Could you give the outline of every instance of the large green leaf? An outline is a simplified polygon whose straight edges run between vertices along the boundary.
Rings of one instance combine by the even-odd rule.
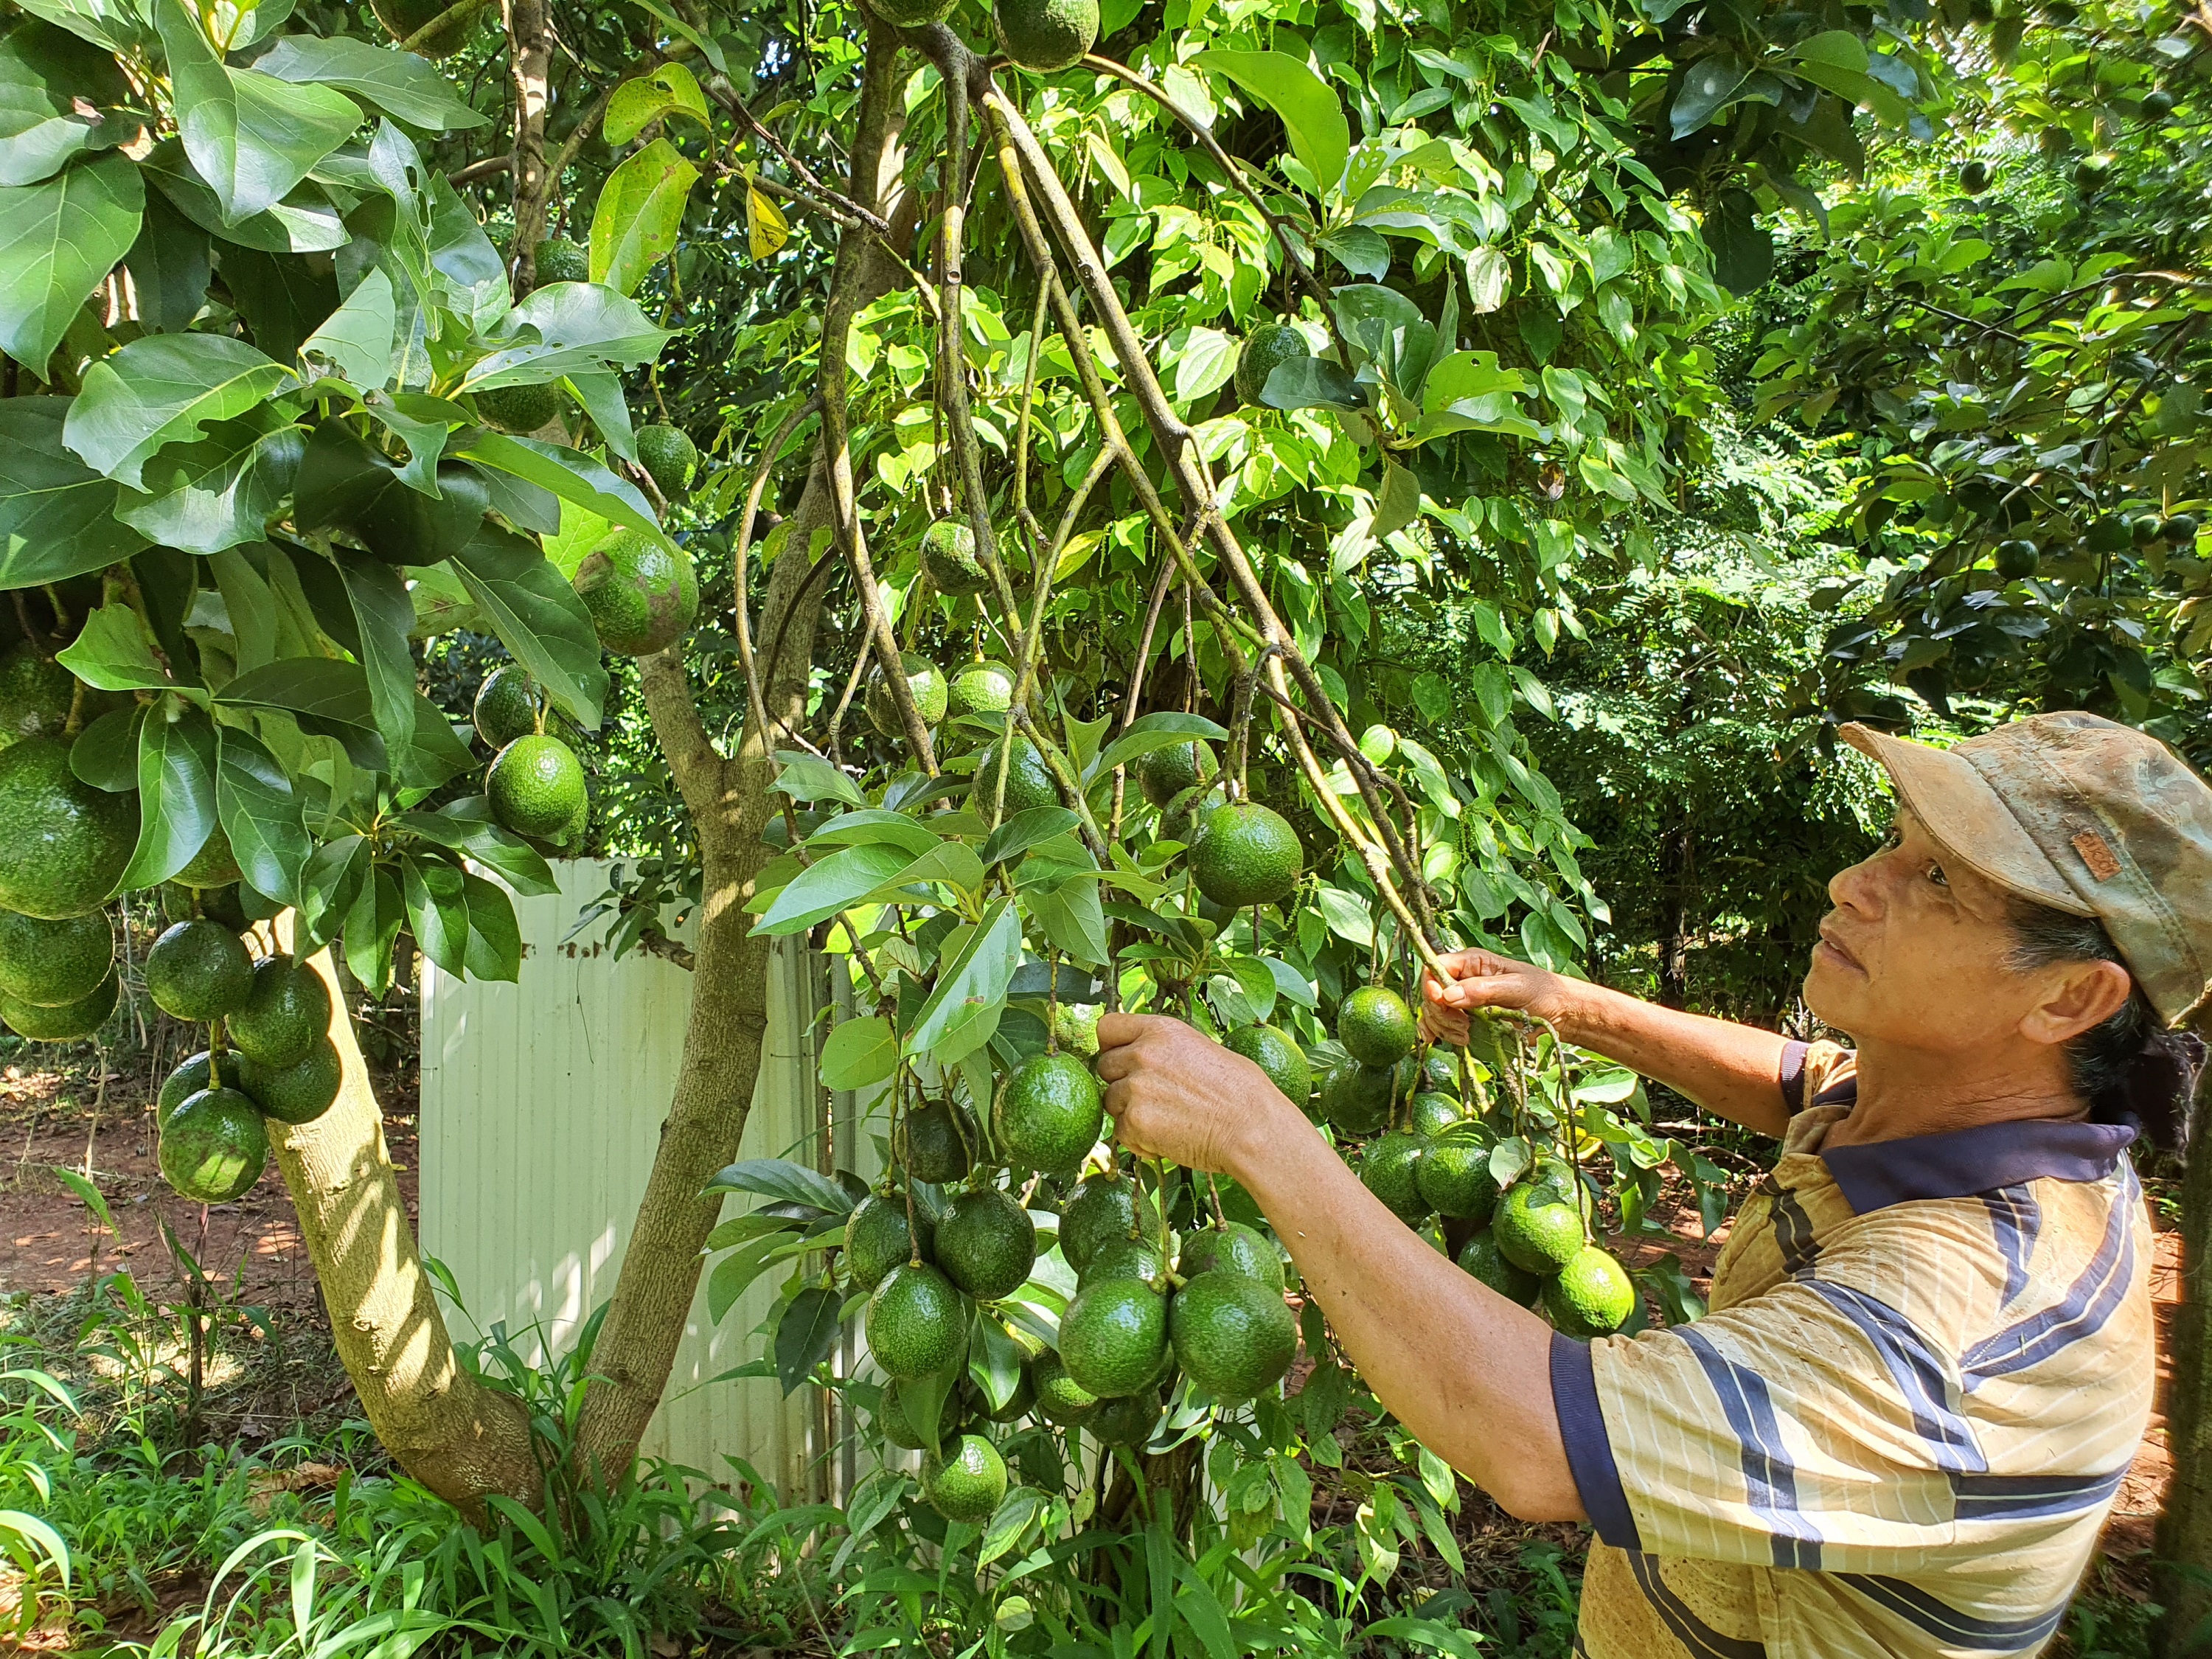
[[[222,241],[270,252],[308,252],[341,248],[350,240],[349,233],[327,198],[313,184],[303,184],[287,198],[263,212],[228,221],[215,192],[193,167],[179,141],[173,137],[157,144],[141,164],[141,169],[174,208],[192,223]]]
[[[1226,729],[1201,715],[1163,710],[1140,717],[1101,752],[1092,769],[1092,775],[1104,775],[1142,755],[1196,739],[1223,741],[1229,736]]]
[[[699,177],[698,169],[665,138],[658,138],[624,160],[607,179],[599,193],[590,230],[590,272],[593,283],[605,285],[623,295],[633,293],[653,264],[673,250],[691,187]]]
[[[305,434],[264,406],[238,419],[213,424],[198,441],[166,447],[147,462],[141,473],[145,493],[125,491],[116,515],[155,544],[203,556],[264,539],[266,526],[289,497],[306,443]]]
[[[67,167],[56,176],[37,184],[0,190],[0,348],[34,372],[42,372],[89,295],[131,246],[139,232],[144,194],[137,167],[127,157],[110,152]]]
[[[461,870],[441,860],[402,854],[402,890],[412,931],[424,954],[435,965],[448,974],[462,975],[470,927],[469,910]]]
[[[558,892],[558,884],[544,859],[520,838],[490,819],[489,803],[480,795],[450,803],[435,812],[411,811],[396,816],[396,827],[462,854],[495,872],[515,890],[526,896],[541,896]]]
[[[609,144],[618,146],[631,143],[647,125],[672,114],[687,114],[704,127],[709,119],[706,98],[692,70],[679,62],[663,63],[648,75],[625,81],[614,92],[602,120],[602,135]]]
[[[300,356],[319,356],[330,362],[334,372],[356,387],[372,392],[383,387],[389,375],[398,321],[397,307],[392,280],[381,268],[372,268],[334,313],[331,313],[299,347]],[[446,428],[439,426],[440,448]],[[436,451],[430,455],[434,467]]]
[[[596,283],[553,283],[533,291],[509,313],[506,343],[473,364],[463,389],[475,391],[510,385],[542,384],[575,372],[588,372],[611,365],[630,366],[650,362],[673,335],[656,326],[635,301]]]
[[[211,267],[210,235],[179,213],[158,190],[145,198],[142,228],[125,261],[137,293],[141,321],[147,332],[179,332],[186,328],[206,303]]]
[[[181,140],[198,174],[213,189],[226,222],[234,223],[277,204],[362,124],[362,108],[341,93],[320,84],[296,84],[254,70],[231,68],[210,46],[197,21],[178,0],[149,0],[167,55]]]
[[[380,995],[391,981],[392,946],[406,917],[401,890],[390,868],[378,866],[362,884],[343,922],[343,950],[349,969],[373,994]]]
[[[243,728],[228,726],[219,728],[216,799],[218,817],[246,882],[264,896],[288,905],[299,905],[303,896],[302,877],[314,848],[304,824],[301,804],[287,774],[264,745]]]
[[[284,82],[334,87],[410,125],[434,131],[450,131],[483,125],[490,119],[456,97],[447,79],[437,70],[418,56],[345,36],[321,38],[295,33],[283,37],[252,64],[256,70]]]
[[[87,466],[64,447],[62,436],[71,400],[59,398],[26,397],[0,400],[0,590],[31,586],[102,568],[143,547],[147,538],[114,519],[121,487]]]
[[[757,936],[775,936],[800,933],[862,899],[912,861],[900,848],[885,843],[867,843],[842,848],[808,867],[778,893],[751,932]]]
[[[836,1290],[816,1284],[800,1291],[782,1312],[775,1336],[775,1357],[779,1377],[787,1395],[808,1379],[835,1347],[841,1328],[842,1297]]]
[[[214,726],[204,712],[173,707],[151,710],[140,732],[139,778],[141,826],[138,842],[119,884],[123,891],[151,886],[174,877],[204,845],[217,824],[216,781],[216,739]]]
[[[126,104],[132,91],[109,54],[42,21],[27,20],[0,36],[0,185],[25,185],[49,179],[77,155],[109,149],[125,143],[138,130],[137,122],[102,118],[98,106]]]
[[[503,471],[611,521],[636,530],[667,547],[674,548],[639,490],[586,453],[528,439],[483,430],[474,438],[460,456]]]
[[[23,10],[46,20],[109,52],[125,55],[149,45],[149,32],[132,0],[20,0]]]
[[[1216,48],[1199,52],[1192,61],[1200,67],[1224,75],[1245,91],[1261,100],[1282,119],[1293,152],[1324,192],[1333,190],[1342,179],[1350,149],[1349,125],[1338,94],[1319,78],[1302,58],[1283,52],[1249,52]]]
[[[339,567],[356,626],[357,653],[366,672],[374,720],[384,740],[394,781],[404,787],[434,787],[453,775],[450,750],[454,745],[449,727],[434,713],[431,731],[423,734],[435,743],[435,727],[445,730],[447,744],[434,750],[418,750],[415,740],[419,727],[416,672],[408,640],[415,613],[404,578],[398,568],[366,557],[341,557]]]
[[[142,467],[164,444],[196,438],[205,424],[241,416],[293,376],[292,372],[242,341],[222,335],[193,333],[143,337],[89,368],[66,419],[63,441],[93,467],[135,489],[143,489]]]
[[[519,928],[507,893],[494,883],[471,873],[464,873],[464,890],[468,913],[469,933],[465,953],[465,967],[468,976],[483,980],[518,982],[522,951]]]
[[[1003,1009],[1008,987],[1021,955],[1022,933],[1018,914],[1011,902],[1001,898],[985,914],[955,959],[944,968],[936,988],[920,1012],[904,1044],[908,1054],[928,1054],[940,1065],[951,1065],[989,1040]]]
[[[487,523],[450,561],[488,625],[509,651],[544,687],[557,708],[589,731],[599,726],[608,682],[598,636],[580,597],[533,543]]]
[[[824,1087],[840,1091],[863,1088],[888,1079],[896,1071],[898,1060],[898,1039],[890,1020],[879,1015],[848,1019],[832,1028],[823,1045],[819,1060],[819,1074]]]
[[[197,687],[178,688],[155,658],[143,624],[127,604],[119,600],[94,608],[88,616],[76,640],[58,653],[57,660],[95,690],[112,691],[179,690],[203,700],[206,694]]]
[[[227,708],[276,710],[289,714],[304,731],[337,738],[356,763],[370,770],[384,770],[389,760],[375,722],[365,672],[359,665],[323,657],[286,658],[235,678],[225,684],[216,700]]]

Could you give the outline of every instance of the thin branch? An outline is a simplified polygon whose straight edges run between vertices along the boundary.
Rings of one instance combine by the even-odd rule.
[[[760,455],[741,514],[733,562],[733,612],[738,653],[746,684],[750,714],[762,737],[763,750],[773,750],[773,741],[752,644],[750,616],[748,561],[755,520],[762,496],[778,456],[801,422],[821,408],[823,400],[817,392],[785,417]]]

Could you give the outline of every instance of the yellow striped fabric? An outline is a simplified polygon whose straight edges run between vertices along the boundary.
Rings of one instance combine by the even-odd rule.
[[[2033,1654],[2055,1632],[2146,1425],[2154,1375],[2148,1218],[2122,1127],[2082,1121],[2005,1125],[1821,1152],[1822,1138],[1856,1097],[1850,1055],[1825,1043],[1790,1054],[1810,1104],[1794,1117],[1777,1169],[1745,1205],[1715,1271],[1711,1313],[1693,1324],[1583,1344],[1556,1341],[1553,1379],[1571,1463],[1597,1533],[1585,1580],[1577,1651],[1593,1659],[1839,1659]]]

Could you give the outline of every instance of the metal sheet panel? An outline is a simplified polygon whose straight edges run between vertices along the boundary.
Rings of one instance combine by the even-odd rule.
[[[501,1324],[533,1364],[572,1346],[578,1328],[611,1292],[677,1078],[691,989],[689,972],[660,958],[635,953],[617,963],[596,940],[600,928],[562,945],[581,909],[607,889],[609,865],[594,860],[558,862],[559,894],[514,901],[525,952],[519,985],[457,981],[423,963],[419,1231],[424,1251],[446,1264],[460,1288],[465,1311],[452,1315],[457,1340]],[[823,1496],[829,1474],[826,1409],[817,1390],[802,1388],[787,1400],[774,1379],[709,1380],[763,1352],[757,1328],[774,1305],[781,1279],[772,1274],[757,1282],[718,1327],[708,1321],[702,1279],[665,1398],[642,1449],[726,1480],[728,1457],[744,1458],[794,1502]],[[820,1167],[827,1138],[825,1103],[816,1083],[811,1019],[823,992],[820,963],[795,940],[779,940],[771,964],[768,1039],[741,1155],[790,1156]],[[739,1213],[755,1200],[739,1194],[726,1201],[725,1215]]]

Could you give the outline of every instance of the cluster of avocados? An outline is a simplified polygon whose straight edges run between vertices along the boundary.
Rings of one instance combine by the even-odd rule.
[[[1031,1418],[1087,1433],[1103,1446],[1140,1446],[1150,1438],[1178,1374],[1222,1402],[1244,1401],[1274,1388],[1288,1371],[1298,1340],[1277,1246],[1256,1229],[1233,1222],[1197,1226],[1176,1241],[1152,1195],[1097,1146],[1105,1122],[1098,1085],[1084,1060],[1050,1047],[1018,1066],[998,1091],[987,1135],[963,1106],[941,1097],[912,1106],[897,1126],[891,1173],[852,1213],[844,1237],[843,1264],[854,1291],[868,1294],[865,1325],[871,1353],[887,1378],[876,1419],[890,1443],[924,1451],[923,1495],[948,1520],[981,1522],[999,1507],[1009,1477],[990,1430]],[[1035,1170],[1037,1189],[1060,1192],[1056,1246],[1078,1279],[1052,1345],[1022,1327],[1009,1327],[1022,1351],[1021,1377],[999,1408],[959,1379],[973,1305],[1010,1298],[1030,1279],[1040,1253],[1036,1224],[1012,1191],[996,1183],[1001,1168],[1017,1188]]]
[[[281,951],[254,958],[239,930],[245,919],[228,896],[195,893],[194,914],[171,923],[149,951],[144,969],[147,989],[156,1006],[176,1018],[210,1025],[210,1046],[188,1058],[163,1082],[157,1102],[161,1172],[179,1195],[204,1203],[227,1202],[247,1191],[261,1176],[270,1148],[264,1119],[291,1126],[312,1122],[329,1109],[338,1095],[343,1064],[329,1034],[333,1005],[327,987],[312,968]]]
[[[1334,1042],[1315,1083],[1311,1060],[1287,1035],[1265,1024],[1243,1027],[1225,1038],[1226,1046],[1257,1064],[1280,1091],[1327,1124],[1353,1157],[1363,1183],[1407,1225],[1424,1230],[1437,1220],[1475,1229],[1458,1249],[1457,1264],[1492,1288],[1524,1305],[1541,1304],[1556,1327],[1571,1336],[1595,1337],[1619,1329],[1632,1311],[1635,1292],[1628,1274],[1609,1253],[1590,1243],[1580,1181],[1571,1167],[1555,1161],[1539,1163],[1501,1193],[1490,1169],[1496,1134],[1455,1096],[1454,1068],[1441,1054],[1418,1055],[1419,1024],[1405,1000],[1387,987],[1367,986],[1346,994],[1338,1008]]]
[[[1096,43],[1100,19],[1097,0],[994,0],[993,29],[1000,52],[1018,67],[1037,73],[1056,73],[1077,64]],[[953,10],[953,0],[869,0],[869,9],[882,20],[900,27],[918,27],[941,21]]]

